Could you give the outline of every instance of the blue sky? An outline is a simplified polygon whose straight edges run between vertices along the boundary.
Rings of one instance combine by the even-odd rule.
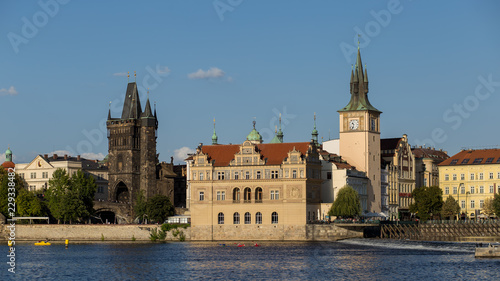
[[[500,102],[500,16],[500,1],[260,1],[238,0],[190,1],[16,1],[0,2],[0,98],[3,120],[0,148],[3,152],[9,144],[18,163],[31,161],[35,155],[55,152],[99,158],[107,154],[107,142],[103,125],[112,100],[113,117],[119,117],[127,83],[126,73],[136,71],[138,84],[142,89],[150,87],[150,102],[156,102],[159,120],[158,151],[163,162],[175,155],[175,163],[182,162],[182,154],[202,143],[210,144],[214,117],[220,143],[241,143],[251,130],[254,116],[265,141],[270,141],[280,111],[283,115],[284,141],[310,141],[315,111],[320,138],[337,138],[339,127],[338,109],[348,104],[350,71],[359,32],[363,63],[367,66],[370,83],[369,97],[372,104],[383,112],[381,119],[381,138],[397,137],[407,134],[412,145],[426,145],[446,149],[452,156],[463,147],[471,148],[498,145],[500,136],[498,106]],[[140,93],[144,106],[147,92],[143,89]]]

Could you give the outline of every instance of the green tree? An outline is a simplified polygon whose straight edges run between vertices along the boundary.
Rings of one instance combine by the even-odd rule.
[[[440,214],[443,204],[442,191],[439,187],[435,186],[429,187],[422,187],[414,189],[412,193],[414,203],[410,205],[410,211],[413,213],[417,213],[417,215],[422,221],[426,221],[430,218],[431,214],[435,215]]]
[[[0,211],[6,218],[10,218],[9,211],[9,207],[13,207],[8,205],[9,203],[9,198],[13,195],[11,191],[14,191],[17,205],[17,197],[20,190],[24,189],[24,181],[20,178],[18,174],[14,173],[14,174],[8,172],[2,167],[0,167]],[[12,174],[14,180],[11,182],[8,178],[12,178]],[[14,190],[10,189],[8,188],[14,188]],[[17,216],[17,213],[14,215]]]
[[[32,217],[42,216],[46,215],[44,212],[43,204],[34,192],[29,191],[23,188],[19,192],[16,200],[18,212],[19,216]]]
[[[175,212],[174,206],[171,203],[168,197],[163,195],[156,195],[147,201],[147,205],[146,212],[151,222],[157,222],[162,223],[169,216],[173,215]]]
[[[494,216],[495,212],[493,204],[493,198],[486,198],[483,205],[483,213],[487,215],[489,217]]]
[[[498,193],[494,195],[493,202],[493,209],[497,217],[500,217],[500,193],[499,195]]]
[[[65,170],[61,169],[57,169],[54,173],[52,179],[49,180],[49,188],[46,194],[48,199],[48,206],[53,217],[58,220],[58,223],[62,222],[85,221],[93,213],[93,200],[97,187],[93,178],[85,175],[80,169],[73,177],[69,177]]]
[[[147,210],[147,203],[144,194],[143,190],[139,190],[136,194],[134,206],[134,209],[135,217],[139,217],[137,218],[143,219],[143,216],[146,214]]]
[[[329,216],[335,216],[350,217],[359,216],[361,213],[361,209],[359,197],[357,192],[349,185],[346,185],[340,189],[337,196],[328,213]]]
[[[459,213],[460,209],[460,207],[458,201],[456,200],[450,195],[446,200],[443,205],[442,207],[441,214],[443,218],[452,218]]]

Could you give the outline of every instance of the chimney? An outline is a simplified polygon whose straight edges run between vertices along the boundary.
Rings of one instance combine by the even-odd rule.
[[[58,157],[58,155],[57,154],[53,154],[53,158],[55,161]]]
[[[81,157],[80,159],[80,155],[77,155],[77,161],[80,161]]]
[[[48,154],[44,154],[44,158],[47,159],[48,159]]]
[[[68,155],[66,153],[64,156],[64,160],[68,160]]]

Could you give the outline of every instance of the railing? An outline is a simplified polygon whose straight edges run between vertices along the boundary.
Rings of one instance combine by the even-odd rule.
[[[244,203],[251,203],[251,200],[244,200]]]
[[[256,198],[255,203],[262,203],[262,199],[257,199]]]
[[[239,198],[238,200],[233,200],[233,203],[240,203],[240,202]]]

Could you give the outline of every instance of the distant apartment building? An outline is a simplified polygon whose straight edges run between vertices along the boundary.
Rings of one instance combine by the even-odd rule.
[[[39,190],[44,190],[49,187],[48,183],[55,171],[60,168],[66,171],[70,176],[81,170],[86,174],[94,177],[97,186],[97,190],[95,195],[95,199],[102,200],[107,200],[108,196],[108,169],[101,163],[97,160],[89,160],[79,156],[74,157],[66,155],[60,156],[56,154],[50,156],[47,154],[37,156],[29,163],[20,163],[16,164],[16,171],[24,181],[27,189],[32,191]]]
[[[458,200],[461,210],[462,217],[475,218],[481,214],[485,200],[493,197],[496,193],[500,193],[500,149],[480,149],[478,150],[463,150],[444,161],[438,165],[439,171],[439,185],[443,192],[444,199],[451,195],[456,200]]]
[[[411,216],[409,209],[409,207],[413,202],[412,193],[415,188],[415,159],[411,150],[411,146],[409,145],[407,136],[406,134],[399,138],[381,139],[382,170],[387,169],[387,187],[389,211],[389,217],[392,219],[409,220]]]
[[[438,164],[449,158],[447,152],[441,149],[437,150],[434,148],[428,148],[420,146],[418,147],[413,147],[412,150],[415,158],[416,180],[416,188],[422,187],[439,186],[439,171]]]

